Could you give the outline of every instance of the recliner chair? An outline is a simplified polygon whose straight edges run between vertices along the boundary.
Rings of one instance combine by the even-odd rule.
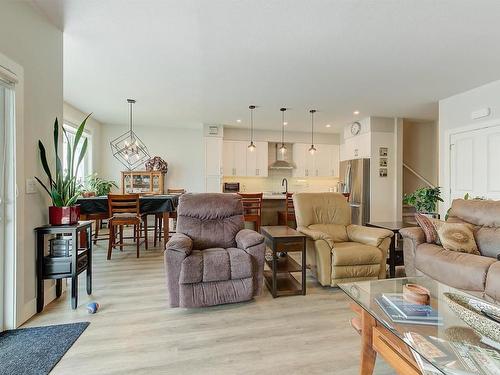
[[[167,243],[164,256],[170,307],[202,307],[250,300],[261,293],[262,288],[265,248],[264,237],[253,230],[244,229],[243,208],[241,197],[237,194],[217,193],[205,193],[201,194],[184,194],[180,196],[177,211],[177,231]]]
[[[364,280],[382,279],[386,277],[386,264],[387,254],[393,232],[388,230],[361,226],[351,224],[351,209],[345,197],[338,193],[295,193],[293,197],[297,226],[297,230],[307,236],[307,264],[322,286],[335,286],[340,283]]]

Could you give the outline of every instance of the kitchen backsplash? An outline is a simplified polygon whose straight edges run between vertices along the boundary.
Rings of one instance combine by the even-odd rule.
[[[280,192],[285,190],[281,185],[282,178],[287,178],[288,182],[288,191],[293,192],[301,192],[305,191],[314,192],[326,192],[337,187],[338,178],[326,177],[300,178],[292,177],[292,171],[269,170],[269,176],[265,178],[259,177],[239,177],[227,176],[223,178],[223,182],[240,182],[240,192]]]

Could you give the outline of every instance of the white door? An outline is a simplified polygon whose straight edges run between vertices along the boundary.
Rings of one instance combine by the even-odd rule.
[[[482,129],[465,132],[452,135],[450,139],[450,201],[456,198],[463,198],[465,194],[469,194],[472,198],[477,197],[500,200],[500,175],[497,168],[500,164],[500,126],[495,126]]]
[[[222,192],[222,181],[223,165],[222,167],[223,142],[221,138],[211,137],[205,137],[205,192]]]
[[[222,175],[222,139],[213,137],[205,137],[205,175]]]

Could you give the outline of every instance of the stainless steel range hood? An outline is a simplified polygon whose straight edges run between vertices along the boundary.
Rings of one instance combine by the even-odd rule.
[[[287,148],[287,152],[283,155],[279,150],[281,143],[273,144],[275,151],[274,156],[275,154],[275,159],[269,164],[269,169],[274,170],[291,170],[297,168],[291,159],[292,153],[292,143],[284,143]]]

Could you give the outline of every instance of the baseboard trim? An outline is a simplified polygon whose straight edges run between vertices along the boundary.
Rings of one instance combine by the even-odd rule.
[[[20,319],[17,323],[18,328],[36,314],[37,300],[38,299],[34,298],[33,299],[25,303],[22,309]],[[54,282],[49,288],[45,290],[44,301],[44,307],[56,299],[56,283]],[[66,289],[65,284],[63,281],[63,293]]]

